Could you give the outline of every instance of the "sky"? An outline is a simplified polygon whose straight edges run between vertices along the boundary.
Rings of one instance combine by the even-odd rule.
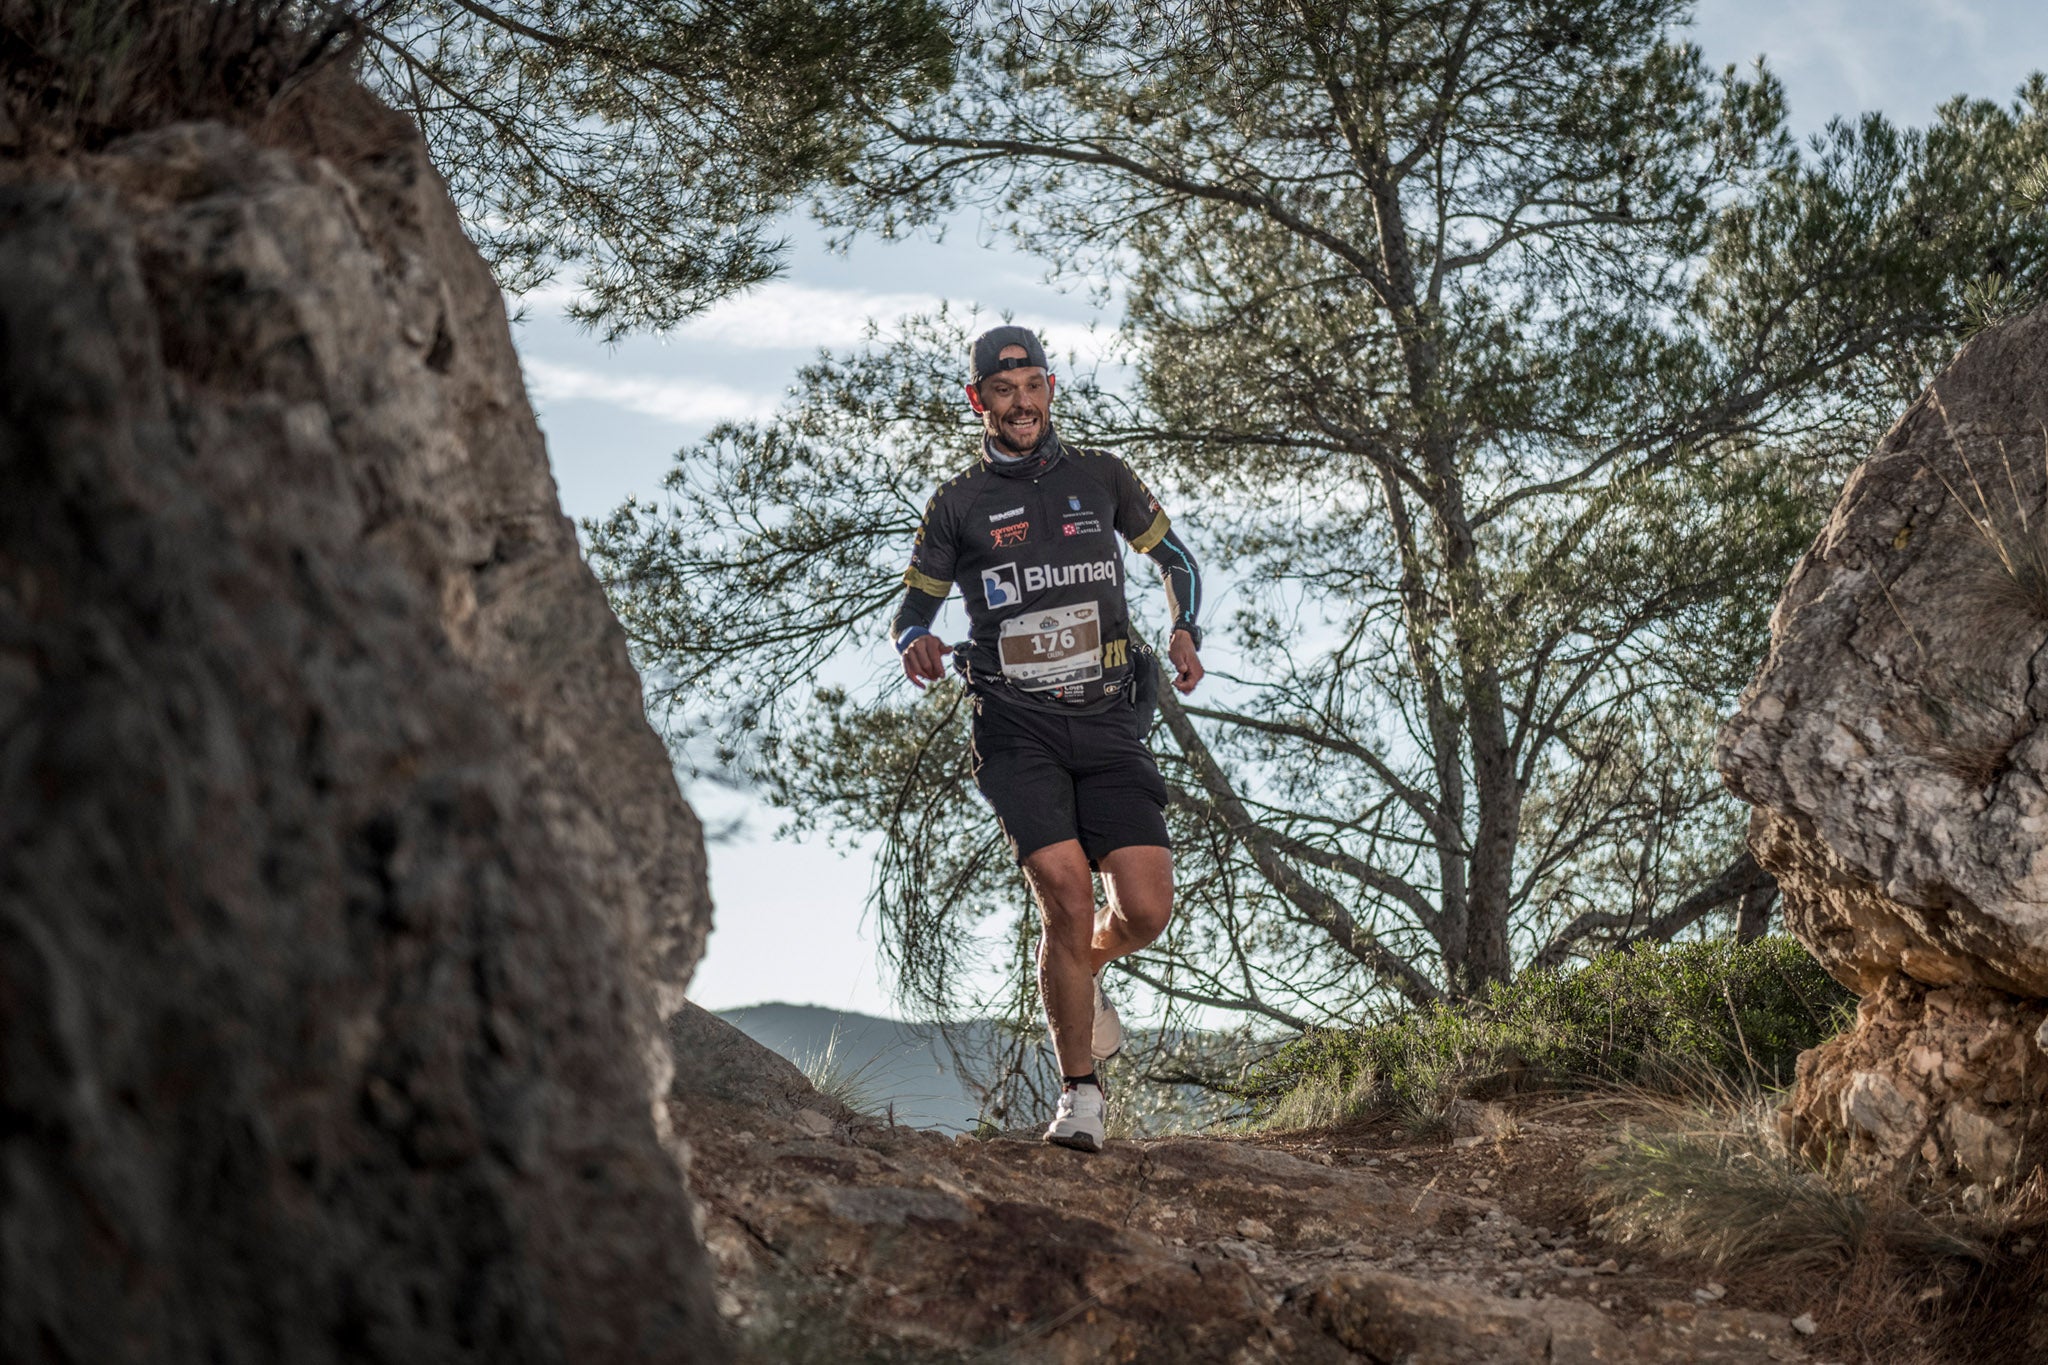
[[[821,350],[857,347],[870,320],[882,324],[947,303],[1038,328],[1056,351],[1096,352],[1117,321],[1070,284],[1064,294],[1045,285],[1043,263],[1012,249],[990,223],[969,212],[948,223],[941,239],[857,243],[840,255],[804,220],[788,224],[791,245],[784,277],[722,304],[666,337],[637,336],[609,348],[564,318],[560,290],[526,297],[515,337],[549,449],[564,509],[573,519],[601,518],[631,495],[656,495],[676,453],[721,420],[766,416],[784,399],[798,369]],[[1834,116],[1880,111],[1899,124],[1924,124],[1937,104],[1956,93],[2006,100],[2028,72],[2048,67],[2048,11],[2036,0],[1704,0],[1691,34],[1715,66],[1764,56],[1786,88],[1794,132],[1811,134]],[[732,792],[686,783],[686,793],[720,836],[709,853],[716,922],[690,992],[711,1010],[783,1000],[886,1016],[896,1014],[865,909],[871,850],[776,838],[778,814]],[[1212,636],[1203,654],[1212,667],[1229,663],[1229,641]],[[889,661],[879,619],[873,646],[876,663]]]

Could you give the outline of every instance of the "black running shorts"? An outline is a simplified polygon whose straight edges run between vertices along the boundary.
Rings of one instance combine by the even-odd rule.
[[[1140,727],[1140,715],[1150,720],[1149,708],[1121,704],[1092,715],[1063,715],[984,694],[976,697],[972,744],[975,784],[994,809],[1019,864],[1040,848],[1077,838],[1092,865],[1111,850],[1132,846],[1169,846],[1163,811],[1168,796]]]

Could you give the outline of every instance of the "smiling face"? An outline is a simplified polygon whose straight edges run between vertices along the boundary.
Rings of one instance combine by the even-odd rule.
[[[982,417],[986,430],[1000,448],[1020,456],[1033,450],[1046,433],[1055,380],[1047,370],[1037,367],[1022,367],[998,371],[968,389],[970,402]],[[1003,347],[998,360],[1025,359],[1028,353],[1021,345]]]

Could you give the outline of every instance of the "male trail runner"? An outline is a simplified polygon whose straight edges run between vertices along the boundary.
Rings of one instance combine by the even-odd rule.
[[[938,489],[927,506],[905,577],[908,592],[891,628],[908,679],[920,687],[943,676],[946,647],[929,629],[954,583],[961,589],[972,631],[960,664],[974,698],[973,750],[975,783],[995,811],[1040,905],[1039,985],[1064,1080],[1047,1141],[1082,1150],[1101,1150],[1105,1099],[1095,1065],[1121,1048],[1122,1028],[1099,985],[1104,964],[1153,942],[1169,922],[1173,887],[1162,780],[1144,741],[1156,675],[1150,655],[1132,656],[1118,533],[1163,570],[1175,617],[1168,653],[1177,690],[1190,693],[1201,678],[1198,571],[1155,500],[1118,457],[1062,444],[1048,415],[1056,382],[1037,337],[1020,326],[987,331],[972,344],[967,399],[986,427],[980,460]],[[1107,906],[1096,911],[1091,867],[1101,870]]]

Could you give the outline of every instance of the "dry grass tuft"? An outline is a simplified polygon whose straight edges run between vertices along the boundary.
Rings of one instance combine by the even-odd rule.
[[[1403,1094],[1397,1097],[1392,1107],[1392,1115],[1401,1132],[1412,1142],[1444,1142],[1473,1132],[1477,1126],[1477,1107],[1463,1098],[1455,1084],[1448,1084],[1439,1089]]]
[[[1629,1114],[1619,1143],[1586,1170],[1597,1228],[1607,1239],[1747,1275],[1762,1292],[1813,1282],[1798,1277],[1825,1273],[1835,1301],[1822,1320],[1873,1360],[2048,1361],[2048,1177],[2039,1174],[2017,1190],[1952,1196],[1902,1190],[1858,1191],[1798,1161],[1780,1140],[1775,1097],[1722,1086],[1686,1102],[1640,1092],[1616,1097]]]
[[[10,129],[15,151],[32,154],[94,149],[118,137],[179,121],[203,119],[252,122],[267,116],[280,100],[317,72],[348,57],[368,18],[388,7],[392,0],[0,0],[0,130]]]
[[[1760,1112],[1741,1116],[1730,1126],[1701,1113],[1687,1123],[1667,1110],[1666,1117],[1623,1130],[1619,1152],[1598,1164],[1591,1174],[1601,1209],[1594,1223],[1610,1241],[1688,1254],[1719,1268],[1771,1263],[1794,1271],[1836,1266],[1852,1261],[1870,1233],[1869,1211],[1859,1198],[1836,1189],[1820,1175],[1800,1169],[1757,1128],[1766,1120]]]
[[[1525,1135],[1525,1128],[1518,1116],[1501,1104],[1488,1103],[1481,1106],[1476,1116],[1476,1131],[1489,1141],[1498,1144],[1519,1140]]]
[[[1281,1097],[1270,1113],[1253,1126],[1260,1131],[1288,1132],[1334,1127],[1374,1111],[1378,1106],[1377,1079],[1371,1072],[1361,1071],[1347,1080],[1335,1070],[1325,1070],[1308,1076]]]
[[[1887,722],[1916,750],[1973,787],[1987,786],[2008,768],[2012,749],[2033,731],[2034,720],[2009,680],[2000,675],[2011,640],[2048,624],[2048,511],[2033,490],[2025,493],[2009,447],[1999,440],[1995,463],[1981,451],[1975,461],[1936,392],[1932,399],[1963,473],[1955,479],[1931,462],[1925,464],[1967,520],[1955,551],[1950,610],[1968,624],[1959,650],[1970,658],[1938,657],[1891,600],[1892,608],[1917,649],[1919,660],[1909,696],[1892,709]],[[2048,489],[2048,430],[2043,430],[2041,484]]]
[[[881,1094],[883,1079],[877,1070],[883,1059],[881,1054],[874,1055],[855,1066],[844,1046],[840,1028],[835,1024],[823,1049],[807,1054],[798,1061],[798,1068],[819,1094],[840,1104],[850,1111],[864,1118],[877,1119],[884,1117],[887,1107]]]
[[[2015,715],[2009,703],[2013,690],[2000,681],[1937,661],[1924,661],[1914,679],[1911,702],[1892,708],[1887,723],[1913,749],[1975,789],[1988,786],[2010,767],[2012,750],[2033,732],[2032,716]]]
[[[1970,542],[1976,553],[1965,558],[1970,568],[1970,600],[1963,604],[1982,616],[1986,624],[2036,624],[2048,620],[2048,507],[2029,511],[2030,496],[2021,492],[2021,481],[2006,442],[1997,441],[1997,468],[1979,451],[1986,468],[1982,476],[1936,391],[1932,400],[1963,470],[1961,485],[1932,464],[1928,465],[1970,523]],[[2042,475],[2048,483],[2048,428],[2043,428]]]

